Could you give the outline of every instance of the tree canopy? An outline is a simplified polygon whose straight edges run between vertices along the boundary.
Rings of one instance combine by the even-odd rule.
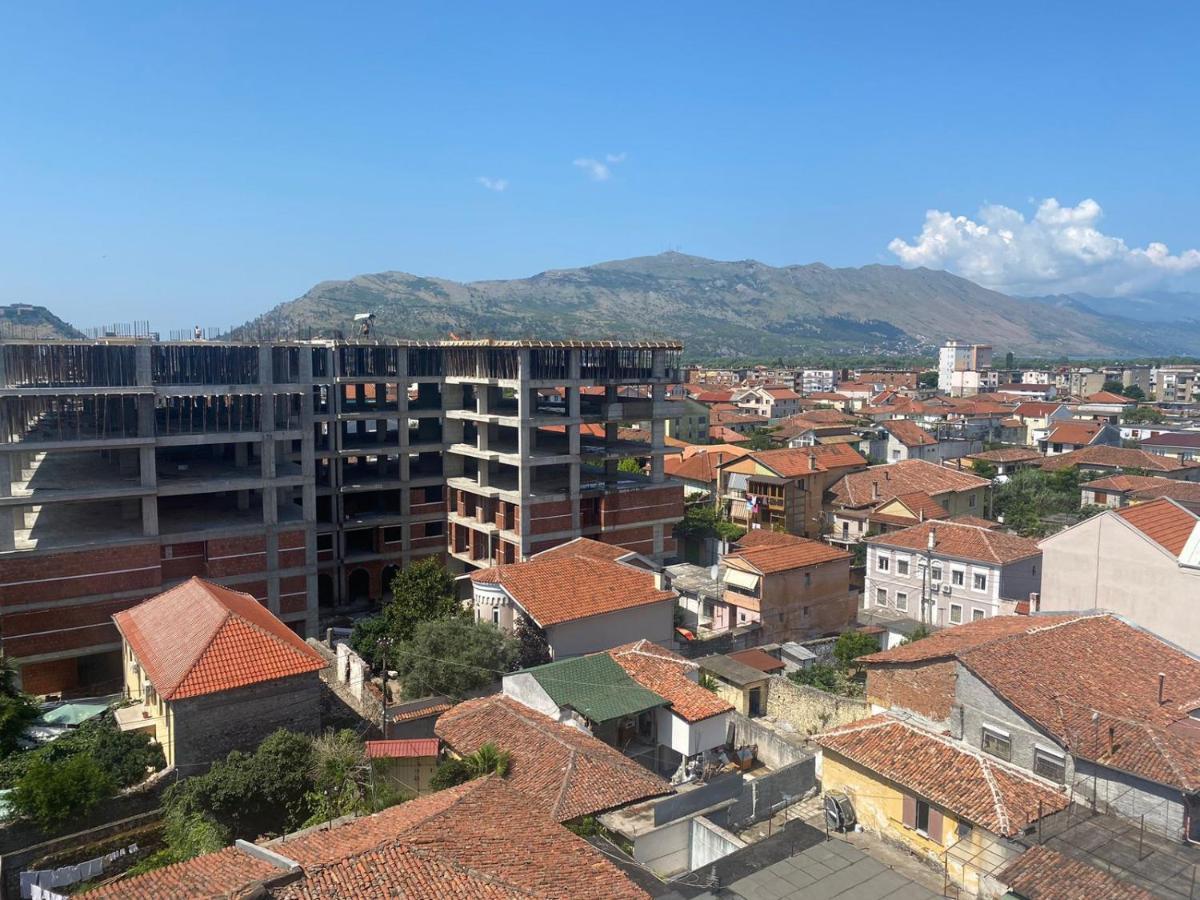
[[[394,667],[402,681],[404,698],[413,699],[434,694],[442,694],[460,700],[473,690],[487,686],[502,674],[511,670],[521,651],[518,641],[489,623],[470,621],[459,617],[423,622],[417,626],[412,638],[393,650]]]
[[[1005,527],[1027,537],[1043,537],[1056,528],[1049,518],[1055,516],[1085,517],[1080,507],[1080,486],[1084,478],[1075,466],[1049,472],[1033,468],[1018,470],[1003,484],[996,488],[993,500],[993,511],[998,516],[1002,516]]]
[[[851,669],[858,670],[862,667],[857,663],[858,657],[868,655],[879,651],[879,641],[873,636],[860,631],[846,631],[840,634],[833,648],[833,655],[843,669]]]
[[[675,527],[676,537],[697,539],[710,538],[726,541],[735,541],[746,533],[744,529],[720,517],[713,503],[697,501],[685,504],[683,519]]]
[[[411,639],[420,623],[464,615],[463,608],[455,593],[454,578],[437,557],[428,557],[410,564],[398,572],[391,585],[391,599],[386,601],[380,614],[356,623],[351,639],[351,647],[362,657],[378,664],[383,641],[395,645]]]

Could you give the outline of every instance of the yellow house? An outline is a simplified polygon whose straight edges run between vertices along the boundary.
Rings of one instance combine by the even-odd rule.
[[[1066,808],[1069,799],[1059,786],[944,736],[883,713],[824,733],[816,738],[821,750],[818,761],[822,790],[846,793],[863,828],[899,843],[946,871],[950,879],[969,891],[977,890],[979,875],[993,871],[1025,849],[1012,840],[1041,817]]]
[[[322,656],[251,596],[195,577],[112,618],[121,634],[125,698],[132,702],[115,711],[120,730],[148,732],[162,746],[168,766],[201,766],[220,759],[235,749],[251,750],[277,728],[314,733],[320,725],[320,670],[326,665]]]

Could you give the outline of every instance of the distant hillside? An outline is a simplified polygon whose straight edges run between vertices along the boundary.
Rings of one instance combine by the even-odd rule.
[[[26,339],[55,338],[79,338],[83,335],[75,328],[57,317],[44,307],[26,304],[0,305],[0,338],[21,338]]]
[[[1194,322],[1148,329],[1144,322],[1100,313],[1074,297],[1016,298],[992,291],[946,272],[878,265],[837,269],[820,264],[774,267],[753,261],[722,262],[673,252],[543,273],[525,279],[463,283],[395,271],[318,284],[300,298],[277,307],[243,328],[285,333],[354,334],[353,314],[374,311],[380,336],[419,338],[444,337],[451,329],[492,337],[602,338],[673,337],[684,341],[690,356],[785,356],[812,350],[863,355],[927,350],[950,336],[991,342],[998,350],[1033,356],[1200,354],[1200,324]]]

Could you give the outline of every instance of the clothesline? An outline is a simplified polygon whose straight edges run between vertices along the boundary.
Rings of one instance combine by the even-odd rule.
[[[61,895],[47,889],[63,887],[97,878],[104,873],[105,865],[127,855],[136,854],[139,846],[134,843],[128,846],[72,866],[65,866],[54,869],[24,871],[20,873],[20,894],[23,900],[54,900]]]

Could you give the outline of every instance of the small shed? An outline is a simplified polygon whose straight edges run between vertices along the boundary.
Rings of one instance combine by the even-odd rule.
[[[438,738],[421,738],[414,739],[366,741],[366,755],[372,768],[373,775],[381,784],[386,783],[394,789],[407,794],[418,795],[431,792],[430,781],[437,767],[440,745]]]

